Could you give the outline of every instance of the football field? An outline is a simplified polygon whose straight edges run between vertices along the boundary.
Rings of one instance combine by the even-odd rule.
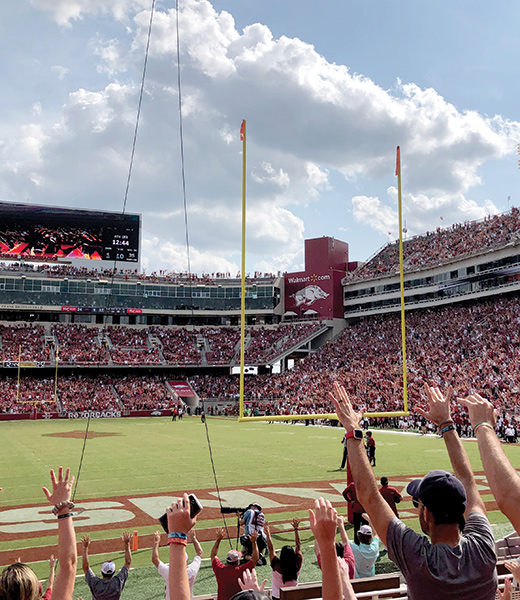
[[[293,540],[288,522],[295,516],[303,519],[302,541],[305,558],[301,581],[319,579],[319,573],[311,547],[312,537],[308,529],[308,509],[318,495],[330,499],[339,512],[345,514],[347,505],[340,494],[346,484],[346,471],[338,471],[342,454],[342,429],[295,424],[254,422],[242,423],[229,419],[209,418],[206,426],[195,416],[174,422],[163,417],[142,419],[92,419],[85,443],[86,420],[16,421],[0,423],[2,450],[0,459],[0,565],[10,564],[19,557],[33,566],[40,577],[47,577],[47,558],[55,550],[57,526],[41,491],[42,485],[50,486],[49,469],[70,466],[72,473],[77,475],[83,448],[84,455],[75,496],[76,507],[86,509],[75,520],[77,539],[88,532],[93,540],[90,552],[94,571],[105,559],[114,558],[118,567],[123,563],[121,535],[124,530],[138,531],[138,550],[134,552],[131,580],[143,587],[143,599],[152,587],[160,597],[162,582],[151,565],[152,534],[159,528],[157,520],[171,500],[184,491],[195,492],[204,506],[197,525],[198,537],[204,549],[203,567],[196,584],[195,594],[214,591],[214,580],[208,559],[217,526],[227,526],[233,545],[236,541],[236,516],[227,514],[225,522],[220,514],[219,493],[223,506],[245,507],[253,500],[261,505],[272,526],[276,548]],[[451,469],[441,438],[373,429],[377,446],[375,476],[388,476],[391,484],[401,490],[412,479],[423,475],[433,468]],[[464,441],[497,538],[513,530],[498,510],[485,480],[475,441]],[[416,513],[404,491],[405,498],[399,506],[401,516],[411,527],[418,528]],[[520,465],[519,447],[512,445],[505,448],[515,466]],[[220,555],[225,556],[231,542],[222,541]],[[383,555],[378,571],[390,568],[387,560]],[[270,580],[269,567],[261,567],[260,571]],[[161,558],[167,561],[167,548],[162,547]],[[85,593],[78,579],[78,595]]]

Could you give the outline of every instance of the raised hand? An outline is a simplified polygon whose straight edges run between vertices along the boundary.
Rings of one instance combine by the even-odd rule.
[[[478,424],[486,422],[494,427],[496,423],[496,410],[490,402],[478,394],[474,394],[464,399],[459,399],[460,403],[464,405],[468,409],[470,421],[473,428]]]
[[[315,501],[314,511],[309,508],[310,526],[312,531],[320,546],[320,548],[328,543],[333,544],[335,539],[337,523],[337,512],[332,506],[330,501],[320,498]]]
[[[299,525],[301,521],[301,519],[297,518],[293,518],[291,522],[291,524],[294,530],[298,530],[299,529]]]
[[[89,534],[87,534],[83,536],[82,541],[84,548],[88,548],[91,542],[91,539]]]
[[[42,488],[45,495],[50,503],[56,505],[60,504],[60,502],[66,502],[70,501],[72,487],[74,480],[74,476],[70,477],[70,470],[68,467],[63,478],[63,467],[60,466],[58,470],[58,477],[57,479],[54,470],[50,471],[52,486],[52,493],[45,487]]]
[[[183,497],[176,500],[171,506],[167,508],[168,526],[170,532],[177,532],[187,534],[192,529],[196,522],[196,517],[191,519],[190,512],[190,504],[188,494],[184,493]]]
[[[336,414],[347,432],[360,428],[361,419],[363,418],[363,410],[356,412],[353,407],[348,395],[344,387],[338,383],[334,382],[332,392],[328,393],[329,399],[334,403],[336,410]]]
[[[246,569],[243,574],[241,580],[239,577],[238,582],[241,590],[251,590],[263,592],[268,579],[264,579],[261,585],[259,586],[256,572],[254,568],[252,571]]]
[[[451,421],[451,414],[450,403],[454,393],[454,389],[450,386],[445,396],[443,396],[439,388],[430,386],[425,384],[424,389],[427,397],[429,408],[428,412],[420,408],[416,408],[416,412],[439,427],[440,423]]]

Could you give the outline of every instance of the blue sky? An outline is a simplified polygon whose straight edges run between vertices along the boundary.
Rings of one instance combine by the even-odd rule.
[[[480,1],[423,3],[416,0],[339,2],[335,0],[179,0],[186,170],[192,271],[237,271],[240,260],[241,145],[238,136],[241,119],[248,119],[248,271],[298,270],[303,263],[303,239],[329,235],[349,242],[351,260],[364,260],[388,240],[397,237],[395,147],[402,147],[404,216],[410,234],[507,210],[509,201],[518,206],[516,146],[520,139],[517,105],[520,6],[510,0],[494,5]],[[3,56],[2,109],[0,116],[0,199],[113,210],[122,210],[151,0],[22,0],[0,6],[0,50]],[[180,169],[176,74],[174,1],[157,0],[148,75],[127,210],[143,214],[143,266],[147,269],[186,269]]]

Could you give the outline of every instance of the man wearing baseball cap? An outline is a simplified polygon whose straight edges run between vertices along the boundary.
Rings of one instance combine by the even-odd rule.
[[[116,567],[114,562],[110,561],[104,562],[101,568],[101,578],[95,576],[89,565],[88,549],[91,542],[89,535],[85,535],[82,540],[83,546],[83,556],[82,565],[86,582],[90,589],[92,594],[92,600],[119,600],[127,579],[132,558],[130,544],[131,538],[129,532],[124,532],[122,539],[124,543],[125,555],[125,564],[115,576]]]
[[[419,511],[419,518],[422,530],[426,535],[418,534],[399,520],[379,492],[376,481],[364,450],[359,424],[362,414],[355,411],[344,388],[336,383],[330,397],[334,402],[337,414],[347,432],[348,454],[358,495],[379,537],[388,549],[388,555],[399,567],[407,583],[409,600],[430,600],[435,597],[444,600],[494,600],[497,586],[495,544],[485,508],[475,483],[470,463],[450,415],[450,400],[453,394],[452,387],[444,397],[438,388],[424,386],[430,411],[416,409],[418,413],[436,425],[448,451],[454,474],[436,470],[429,473],[422,479],[411,482],[407,489]]]
[[[251,560],[241,565],[239,563],[241,557],[241,553],[235,550],[230,550],[227,555],[225,564],[221,562],[217,555],[220,543],[225,536],[225,530],[222,528],[218,528],[216,540],[210,555],[212,567],[216,577],[218,586],[217,600],[228,600],[235,594],[241,591],[238,580],[248,568],[252,572],[258,561],[259,555],[257,543],[258,532],[254,531],[251,532],[250,537],[252,544],[252,555]]]

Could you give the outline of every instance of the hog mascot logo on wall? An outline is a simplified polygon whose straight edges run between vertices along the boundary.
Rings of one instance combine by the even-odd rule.
[[[297,308],[301,305],[311,306],[318,300],[322,299],[326,299],[330,294],[326,293],[320,286],[313,284],[315,285],[309,285],[303,288],[295,293],[289,296],[294,299]]]

